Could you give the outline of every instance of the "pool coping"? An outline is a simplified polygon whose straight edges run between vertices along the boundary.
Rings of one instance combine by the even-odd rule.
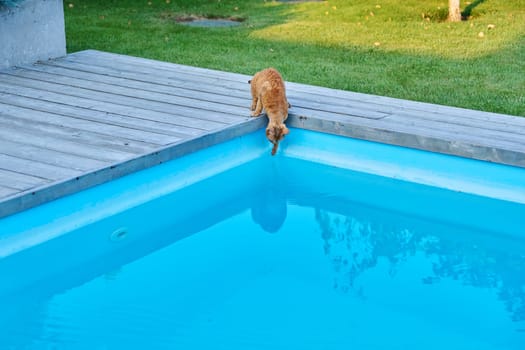
[[[89,188],[112,180],[177,158],[262,129],[266,126],[267,118],[253,118],[242,123],[211,133],[193,138],[167,147],[162,147],[152,152],[81,175],[61,182],[59,187],[55,183],[34,189],[31,193],[23,196],[16,196],[0,203],[2,209],[1,218],[30,208]],[[521,162],[525,158],[525,154],[502,149],[453,141],[389,130],[371,128],[312,117],[308,117],[291,113],[287,122],[288,127],[297,128],[387,144],[473,159],[521,167],[525,167]],[[30,199],[35,193],[39,194],[40,200],[36,202]],[[518,164],[513,164],[516,158]]]
[[[353,124],[319,118],[291,114],[289,119],[288,126],[337,135],[410,148],[456,156],[506,165],[525,168],[525,152],[464,141],[436,137],[386,128],[379,128]]]
[[[10,197],[0,203],[0,219],[37,206],[116,179],[133,173],[183,156],[232,139],[260,129],[265,125],[262,118],[258,120],[251,120],[222,129],[208,134],[183,141],[167,147],[161,147],[151,152],[105,167],[62,181],[35,188],[31,192]],[[32,198],[38,193],[38,200]]]

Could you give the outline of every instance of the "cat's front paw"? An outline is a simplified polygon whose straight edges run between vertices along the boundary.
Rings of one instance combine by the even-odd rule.
[[[253,111],[250,113],[251,117],[257,117],[261,114],[260,113],[256,113],[256,111]]]

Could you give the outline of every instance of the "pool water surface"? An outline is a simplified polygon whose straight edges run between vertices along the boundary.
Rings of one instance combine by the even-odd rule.
[[[263,133],[255,133],[16,215],[0,220],[0,348],[5,349],[473,349],[523,349],[525,345],[525,234],[522,223],[525,210],[525,186],[521,183],[525,170],[293,129],[276,157],[271,157]]]

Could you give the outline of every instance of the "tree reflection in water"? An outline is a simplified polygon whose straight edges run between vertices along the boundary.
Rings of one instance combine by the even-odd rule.
[[[330,259],[335,273],[334,288],[344,293],[352,291],[360,296],[364,296],[363,286],[356,286],[355,280],[366,271],[375,267],[380,259],[387,259],[389,266],[389,274],[394,276],[407,260],[419,253],[432,258],[432,274],[422,279],[423,284],[436,284],[446,279],[456,280],[467,286],[495,289],[515,322],[525,321],[525,254],[519,249],[512,251],[497,248],[483,241],[450,239],[450,236],[443,238],[438,231],[430,233],[392,223],[377,222],[315,208],[315,216],[321,230],[325,253]]]

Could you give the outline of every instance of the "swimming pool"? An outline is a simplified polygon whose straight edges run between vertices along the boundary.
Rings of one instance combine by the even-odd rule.
[[[294,129],[273,158],[263,133],[259,131],[65,198],[0,220],[0,339],[5,349],[111,349],[115,348],[240,349],[422,349],[522,349],[525,343],[525,234],[522,223],[525,206],[524,168],[522,169]]]

